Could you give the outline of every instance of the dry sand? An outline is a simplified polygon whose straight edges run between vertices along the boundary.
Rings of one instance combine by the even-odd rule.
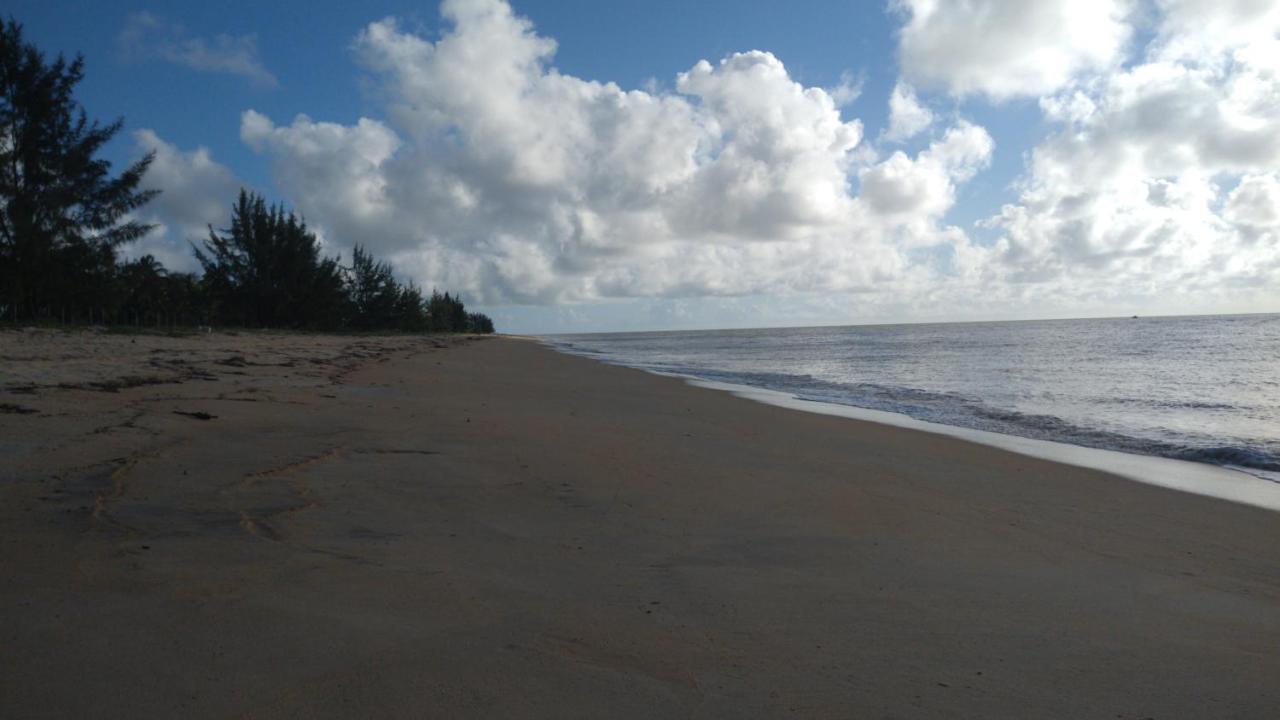
[[[667,379],[560,355],[529,341],[228,335],[170,338],[39,331],[0,335],[0,718],[626,717],[1035,718],[1280,718],[1280,514],[1153,487],[929,434],[766,406]]]

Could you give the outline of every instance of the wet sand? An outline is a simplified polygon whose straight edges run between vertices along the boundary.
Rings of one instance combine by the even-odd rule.
[[[1275,718],[1280,699],[1280,513],[1204,498],[911,430],[767,406],[664,378],[559,354],[524,340],[217,335],[175,338],[3,331],[0,350],[0,717],[322,717]]]

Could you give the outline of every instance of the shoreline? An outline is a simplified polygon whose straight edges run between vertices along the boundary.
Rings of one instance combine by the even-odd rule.
[[[0,384],[0,399],[36,412],[0,415],[6,484],[0,485],[0,634],[11,651],[0,656],[0,714],[24,717],[347,717],[351,716],[700,717],[1267,717],[1279,703],[1280,519],[1273,511],[1162,488],[939,435],[758,403],[672,378],[606,364],[517,339],[214,337],[196,338],[49,337],[21,347],[0,337],[9,375]],[[13,395],[15,378],[37,388]],[[126,375],[147,383],[110,385]]]
[[[922,420],[903,413],[798,397],[792,393],[753,385],[706,379],[692,374],[668,372],[611,361],[592,351],[580,351],[560,346],[551,338],[533,337],[535,341],[556,352],[664,377],[678,378],[693,386],[717,390],[760,403],[824,415],[836,416],[951,437],[1031,457],[1109,473],[1120,478],[1280,512],[1280,474],[1247,467],[1181,459],[1071,443]]]
[[[1034,458],[1111,474],[1122,480],[1139,482],[1207,497],[1235,502],[1274,511],[1280,511],[1280,483],[1254,474],[1248,469],[1098,448],[918,420],[904,414],[799,398],[788,393],[745,385],[704,380],[694,376],[668,375],[685,379],[690,385],[722,391],[756,402],[818,414],[835,416],[950,437]]]

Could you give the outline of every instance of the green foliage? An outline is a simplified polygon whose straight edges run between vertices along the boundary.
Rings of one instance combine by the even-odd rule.
[[[200,286],[212,323],[238,326],[430,332],[494,332],[491,320],[481,314],[468,314],[461,300],[434,292],[428,300],[414,284],[402,285],[396,281],[393,267],[357,245],[349,268],[340,267],[337,258],[322,257],[318,238],[293,214],[278,206],[268,206],[260,196],[242,190],[232,210],[231,226],[221,234],[211,231],[202,248],[192,247],[204,273]]]
[[[465,311],[461,303],[447,293],[442,295],[434,290],[427,304],[427,312],[430,330],[437,332],[456,332],[465,330]]]
[[[83,57],[68,62],[61,55],[50,63],[35,46],[24,41],[22,26],[12,19],[0,25],[0,314],[15,319],[69,317],[91,320],[108,312],[115,271],[115,251],[121,245],[144,235],[150,228],[127,216],[154,197],[156,191],[139,191],[138,184],[153,158],[149,154],[113,179],[109,162],[94,157],[122,127],[121,119],[104,126],[90,119],[73,97],[73,90],[83,77]]]
[[[478,334],[492,334],[494,331],[494,326],[492,321],[488,316],[481,313],[470,313],[467,315],[468,323],[467,332]]]
[[[457,297],[452,297],[447,292],[442,295],[435,291],[427,302],[427,313],[430,330],[437,332],[462,332],[483,334],[494,333],[492,320],[482,313],[467,313],[464,305]]]
[[[356,245],[353,251],[352,266],[348,274],[347,291],[350,302],[352,327],[363,330],[399,326],[399,314],[414,309],[405,306],[402,300],[402,288],[396,283],[390,264],[376,260],[360,246]]]
[[[411,283],[408,285],[400,286],[397,293],[394,310],[394,317],[399,330],[414,332],[425,332],[429,326],[427,311],[421,292],[417,287]]]
[[[279,206],[268,207],[262,197],[242,190],[232,212],[231,226],[220,234],[211,230],[203,249],[192,247],[204,273],[204,286],[209,296],[212,320],[217,323],[247,326],[333,329],[342,325],[346,300],[343,274],[336,258],[323,257],[318,239],[293,213],[287,213]]]
[[[205,293],[196,276],[188,273],[169,273],[150,255],[118,265],[116,295],[120,301],[115,311],[116,322],[136,326],[188,326],[206,324],[208,319],[205,309]]]

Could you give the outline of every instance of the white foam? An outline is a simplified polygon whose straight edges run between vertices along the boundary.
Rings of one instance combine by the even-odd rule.
[[[953,437],[1037,458],[1105,472],[1144,483],[1273,510],[1280,510],[1280,484],[1229,468],[1214,465],[1086,447],[927,422],[896,413],[801,399],[786,393],[742,385],[702,380],[681,375],[670,375],[682,379],[694,386],[729,392],[736,396],[771,405],[820,414],[850,418]]]

